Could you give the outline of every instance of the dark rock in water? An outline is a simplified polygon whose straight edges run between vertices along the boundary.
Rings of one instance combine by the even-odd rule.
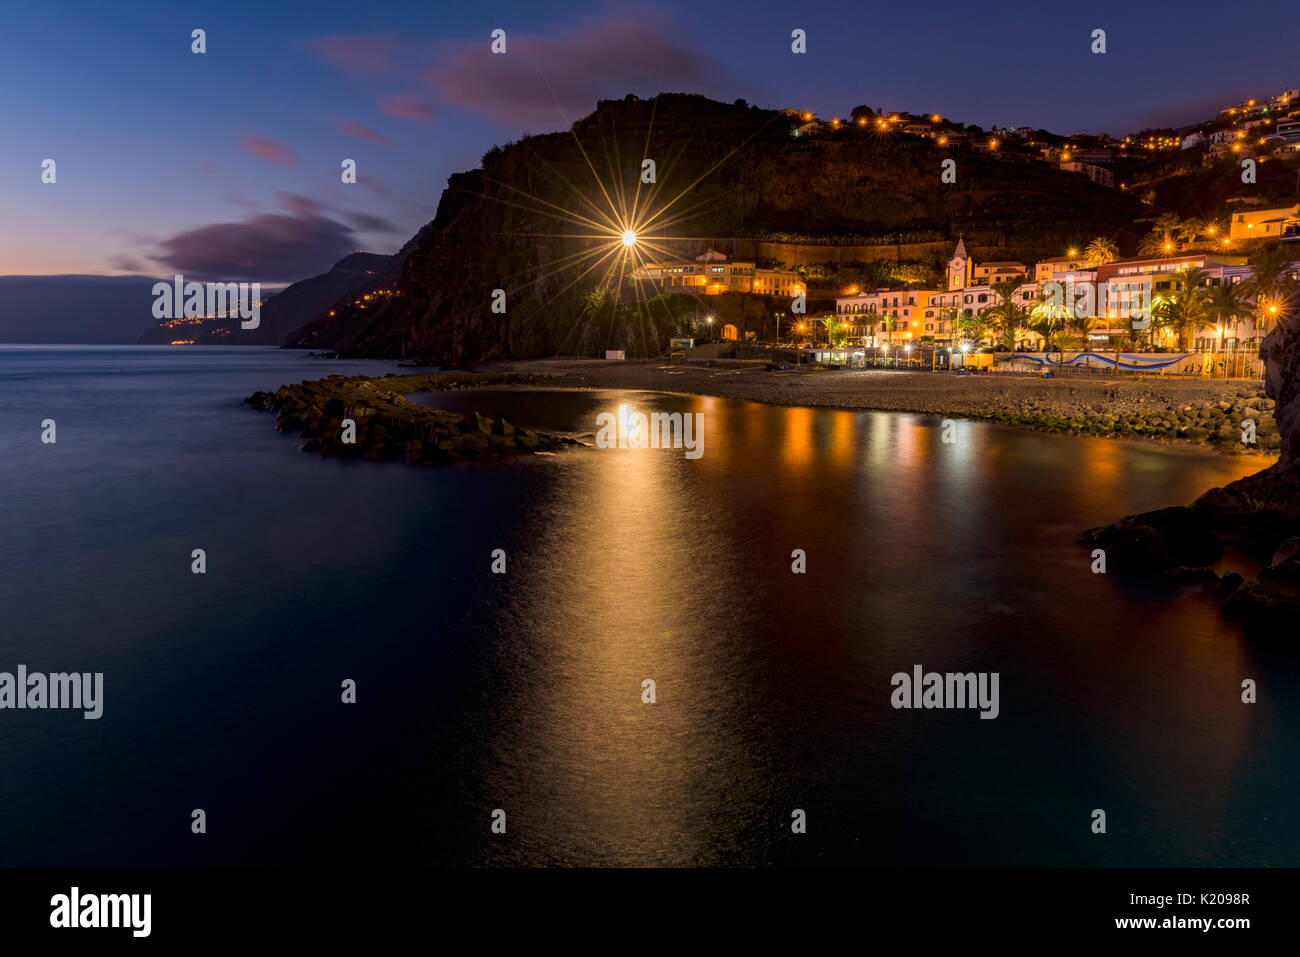
[[[1108,568],[1122,573],[1144,575],[1162,575],[1179,566],[1193,567],[1209,565],[1222,555],[1222,544],[1211,521],[1205,516],[1187,507],[1176,506],[1122,519],[1114,524],[1092,529],[1082,535],[1079,541],[1105,549]]]
[[[1182,585],[1204,584],[1211,582],[1219,582],[1219,576],[1211,568],[1203,566],[1196,567],[1180,566],[1169,571],[1169,577],[1174,583]]]
[[[1224,612],[1250,625],[1289,632],[1293,637],[1296,630],[1297,614],[1300,610],[1300,559],[1290,559],[1280,564],[1264,569],[1255,578],[1245,582],[1224,599]]]
[[[1216,590],[1218,595],[1222,599],[1230,595],[1238,589],[1244,582],[1244,578],[1239,574],[1235,572],[1229,571],[1220,579]]]
[[[277,412],[277,429],[303,432],[303,450],[368,460],[442,464],[458,461],[487,461],[501,456],[527,453],[578,444],[574,440],[518,429],[509,423],[476,413],[464,416],[408,402],[403,393],[479,386],[541,382],[547,376],[511,374],[391,375],[380,378],[334,376],[282,387],[274,393],[256,392],[244,401],[250,405]],[[355,441],[343,442],[343,422],[350,418],[355,425]]]
[[[1274,567],[1280,566],[1289,561],[1300,558],[1300,536],[1292,536],[1284,541],[1275,552],[1269,565]]]

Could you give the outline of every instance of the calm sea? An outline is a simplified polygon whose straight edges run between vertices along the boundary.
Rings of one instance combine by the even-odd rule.
[[[1091,571],[1077,531],[1136,511],[1182,502],[1260,466],[1199,450],[1042,434],[964,421],[945,445],[938,420],[913,415],[790,408],[639,392],[472,392],[431,395],[423,401],[543,428],[591,432],[602,410],[703,412],[704,457],[690,462],[680,451],[579,449],[481,467],[421,468],[319,459],[239,400],[253,391],[334,373],[395,371],[387,362],[327,362],[273,349],[3,347],[0,361],[0,671],[104,672],[103,718],[65,711],[0,710],[0,865],[727,865],[1300,865],[1300,830],[1293,813],[1300,780],[1297,655],[1249,642],[1197,591],[1150,594]],[[999,673],[1000,717],[982,721],[975,710],[894,710],[890,677],[913,669]],[[1258,682],[1259,703],[1241,704],[1242,679]],[[1090,833],[1093,809],[1107,812],[1107,835]],[[192,549],[206,550],[207,574],[191,574]],[[40,443],[42,420],[56,420],[57,444]],[[507,574],[490,573],[493,549],[505,550]],[[206,812],[207,834],[191,834],[192,810]],[[790,833],[793,810],[806,812],[807,834]],[[506,834],[490,833],[493,810],[506,811]],[[791,573],[792,550],[805,551],[807,574]],[[356,681],[356,704],[339,700],[345,679]],[[641,703],[643,680],[656,682],[656,704]]]

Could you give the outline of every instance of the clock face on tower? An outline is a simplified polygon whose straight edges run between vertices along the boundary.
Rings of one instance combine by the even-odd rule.
[[[959,256],[950,261],[949,268],[949,281],[950,289],[960,288],[964,287],[965,273],[965,260]]]

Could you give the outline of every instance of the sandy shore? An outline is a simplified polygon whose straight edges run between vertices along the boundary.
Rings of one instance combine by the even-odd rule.
[[[747,400],[778,405],[895,411],[996,420],[1029,427],[1103,435],[1138,436],[1212,443],[1226,450],[1272,452],[1280,445],[1272,412],[1274,401],[1264,396],[1262,383],[1236,380],[1120,379],[1044,378],[1003,374],[966,375],[882,370],[813,370],[767,371],[762,364],[704,364],[651,361],[609,362],[579,359],[549,359],[480,365],[481,371],[511,371],[557,375],[556,388],[639,389]],[[1243,419],[1254,420],[1259,438],[1254,450],[1240,442]]]

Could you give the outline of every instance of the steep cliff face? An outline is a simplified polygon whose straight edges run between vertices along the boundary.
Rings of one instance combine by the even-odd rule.
[[[730,239],[770,232],[879,234],[914,229],[957,229],[968,221],[1016,235],[1018,243],[1041,237],[1045,251],[1058,252],[1060,222],[1082,235],[1108,231],[1137,214],[1135,198],[1040,164],[1005,163],[973,151],[958,152],[957,184],[942,183],[940,162],[950,154],[930,139],[853,130],[812,138],[792,136],[790,119],[781,113],[668,93],[652,100],[605,101],[569,131],[532,137],[487,153],[482,169],[452,176],[434,219],[412,241],[393,287],[398,294],[376,307],[337,310],[303,328],[290,344],[387,357],[402,355],[452,363],[494,356],[523,357],[616,348],[657,353],[672,330],[672,308],[626,282],[635,259],[616,247],[606,259],[586,255],[610,240],[631,208],[666,211],[646,231],[654,241],[638,249],[647,258],[695,253],[710,244],[731,255]],[[490,310],[493,289],[506,292],[506,313]],[[655,160],[655,183],[641,181],[645,159]]]

